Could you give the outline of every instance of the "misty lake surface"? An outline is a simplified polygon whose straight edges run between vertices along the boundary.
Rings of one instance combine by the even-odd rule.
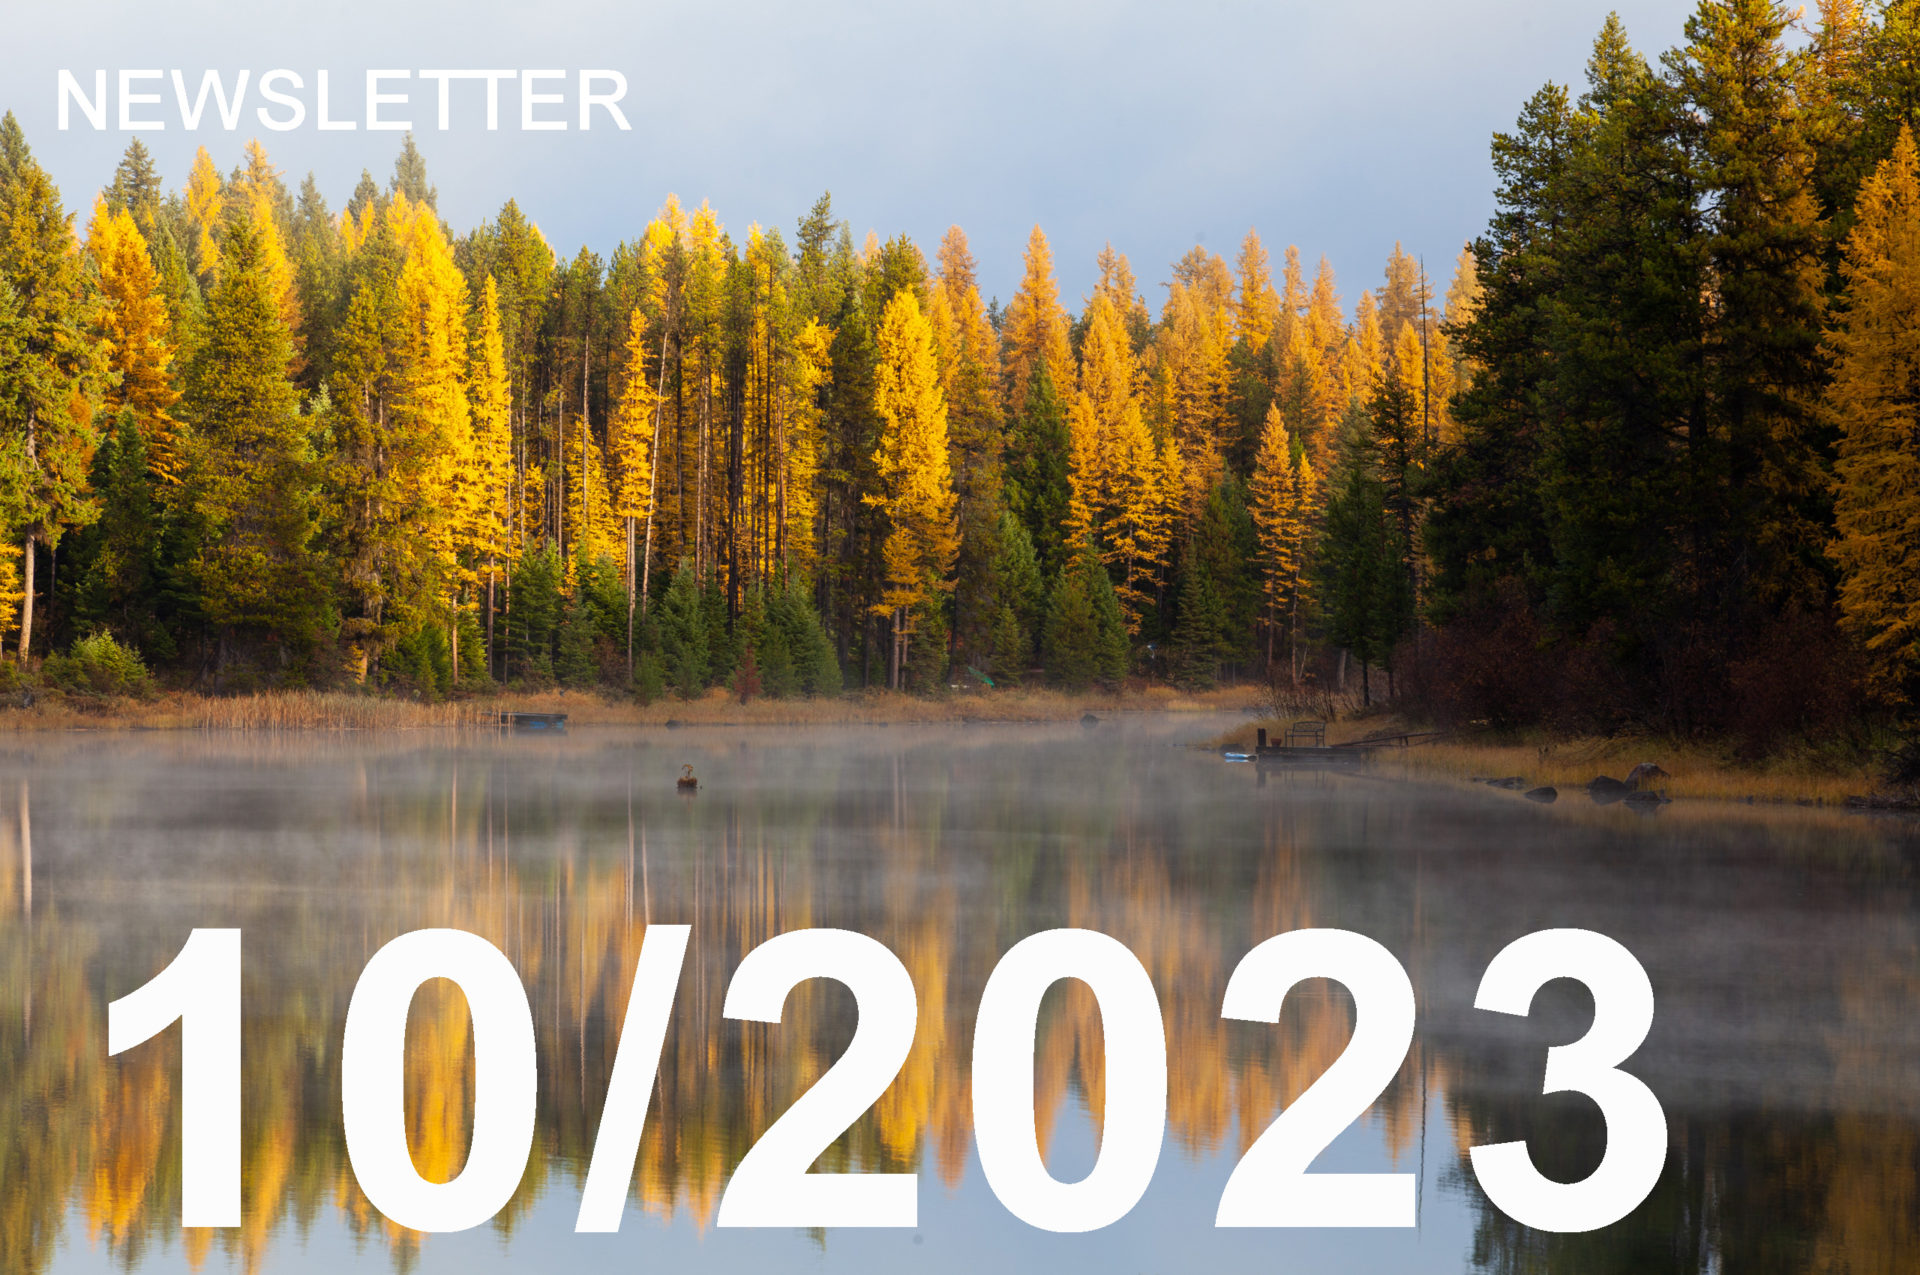
[[[1677,803],[1652,814],[1351,774],[1261,772],[1190,747],[1234,723],[1209,716],[1145,716],[1063,725],[768,729],[578,729],[562,739],[463,733],[19,736],[0,748],[0,1262],[3,1271],[704,1271],[1901,1272],[1920,1268],[1920,839],[1911,823],[1823,811]],[[520,1193],[492,1224],[426,1237],[393,1227],[359,1195],[341,1136],[339,1065],[345,1012],[360,968],[391,937],[429,925],[473,930],[506,952],[529,990],[541,1081],[534,1149]],[[1085,1235],[1046,1234],[1012,1217],[984,1181],[970,1132],[969,1073],[974,1008],[994,962],[1021,937],[1056,926],[1090,927],[1122,940],[1150,972],[1166,1022],[1170,1083],[1166,1139],[1150,1189],[1121,1222]],[[745,953],[774,934],[817,925],[850,928],[886,943],[912,974],[921,1006],[913,1051],[892,1088],[822,1158],[819,1169],[919,1173],[919,1228],[893,1231],[717,1230],[714,1210],[740,1155],[847,1046],[855,1013],[844,987],[815,980],[792,993],[781,1025],[739,1024],[720,1015],[728,978]],[[1324,980],[1295,989],[1277,1026],[1221,1020],[1226,977],[1256,942],[1316,925],[1358,931],[1385,945],[1409,971],[1419,1004],[1413,1049],[1380,1100],[1321,1155],[1315,1170],[1417,1173],[1419,1226],[1404,1230],[1221,1230],[1212,1225],[1222,1186],[1247,1146],[1347,1045],[1352,1001]],[[1628,1063],[1665,1106],[1670,1152],[1655,1192],[1622,1223],[1563,1237],[1520,1228],[1487,1203],[1467,1162],[1467,1147],[1524,1138],[1544,1173],[1574,1181],[1598,1164],[1606,1127],[1587,1098],[1539,1095],[1547,1047],[1585,1034],[1592,1000],[1573,982],[1549,983],[1526,1020],[1471,1008],[1486,963],[1521,934],[1561,925],[1595,929],[1624,943],[1649,971],[1657,1003],[1651,1036]],[[178,1030],[109,1059],[105,1007],[164,968],[195,926],[244,929],[243,1226],[180,1229]],[[625,1219],[618,1235],[572,1233],[641,937],[649,920],[693,927]],[[1098,1012],[1082,987],[1059,984],[1044,1001],[1034,1065],[1040,1142],[1055,1178],[1077,1180],[1094,1164],[1104,1072]],[[422,1174],[445,1181],[463,1162],[472,1079],[464,1001],[433,982],[414,1000],[406,1065],[410,1146]],[[687,762],[701,779],[691,799],[673,788]]]

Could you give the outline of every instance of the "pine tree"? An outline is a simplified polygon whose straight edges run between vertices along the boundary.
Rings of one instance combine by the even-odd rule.
[[[160,212],[162,185],[149,151],[138,136],[131,139],[110,183],[103,194],[110,213],[128,212],[144,234],[152,234]]]
[[[594,627],[585,588],[577,586],[566,602],[560,625],[554,668],[555,677],[564,686],[578,688],[590,687],[597,679],[592,653]]]
[[[1842,309],[1827,341],[1835,372],[1826,402],[1840,429],[1837,460],[1834,556],[1842,571],[1839,601],[1846,626],[1859,635],[1874,661],[1875,688],[1885,697],[1911,709],[1920,695],[1920,368],[1920,156],[1910,129],[1901,129],[1892,153],[1861,186],[1852,230],[1844,246],[1842,273],[1848,284]]]
[[[1047,671],[1052,679],[1070,688],[1081,689],[1096,681],[1114,684],[1125,676],[1129,654],[1126,626],[1105,567],[1090,549],[1083,549],[1060,573],[1049,596],[1044,645]]]
[[[1029,379],[1026,403],[1010,424],[1006,448],[1007,504],[1024,524],[1044,573],[1056,573],[1064,562],[1065,530],[1071,506],[1071,439],[1066,410],[1050,373],[1042,363]]]
[[[1554,230],[1571,210],[1565,206],[1564,174],[1571,152],[1572,111],[1565,89],[1551,85],[1529,98],[1513,132],[1494,135],[1497,210],[1487,232],[1472,245],[1480,302],[1467,320],[1452,330],[1457,348],[1479,371],[1454,402],[1459,437],[1439,458],[1435,504],[1423,538],[1435,566],[1433,614],[1443,619],[1492,602],[1504,580],[1538,594],[1538,577],[1552,558],[1536,471],[1543,453],[1545,388],[1554,365],[1543,338],[1563,270]]]
[[[389,184],[389,193],[402,196],[411,203],[437,210],[437,190],[428,181],[425,163],[415,144],[413,133],[409,131],[404,134],[402,148],[395,161],[394,172]]]
[[[1227,609],[1213,583],[1212,575],[1203,561],[1193,560],[1185,573],[1180,600],[1180,615],[1173,634],[1173,669],[1176,680],[1189,687],[1210,688],[1216,684],[1220,664],[1231,655],[1231,645],[1226,636],[1228,621]]]
[[[1023,523],[1010,511],[1004,511],[999,521],[996,550],[993,561],[997,606],[1007,610],[1029,642],[1028,648],[1016,655],[1016,667],[1025,667],[1032,655],[1031,641],[1041,633],[1045,616],[1046,594],[1043,575],[1035,549]],[[998,667],[1002,654],[1009,654],[996,638],[995,659]]]
[[[1708,547],[1697,569],[1731,594],[1770,605],[1815,600],[1818,576],[1803,547],[1813,542],[1820,495],[1813,415],[1823,376],[1819,353],[1824,323],[1823,235],[1812,183],[1813,135],[1796,87],[1808,54],[1787,44],[1796,13],[1773,0],[1703,0],[1685,27],[1686,45],[1668,60],[1690,152],[1692,188],[1709,209],[1703,248],[1716,297],[1704,351],[1710,486],[1695,505],[1697,533]]]
[[[218,282],[208,299],[205,332],[187,374],[190,437],[185,498],[200,536],[191,564],[205,614],[222,632],[222,664],[235,636],[259,636],[301,655],[320,637],[323,597],[311,548],[315,466],[288,373],[293,354],[261,248],[262,237],[249,214],[228,228],[222,240]]]
[[[1412,599],[1405,567],[1409,551],[1400,534],[1399,520],[1389,506],[1389,492],[1367,414],[1356,407],[1344,422],[1340,468],[1328,498],[1320,553],[1321,591],[1325,601],[1330,641],[1352,654],[1362,665],[1363,702],[1372,703],[1371,668],[1389,664],[1395,646],[1411,625]]]
[[[683,699],[695,699],[708,685],[709,634],[700,596],[701,590],[690,559],[682,558],[656,614],[667,681]]]
[[[562,605],[560,589],[561,565],[550,545],[528,545],[508,577],[507,625],[511,670],[518,677],[541,685],[554,677],[553,648]]]
[[[72,618],[75,633],[105,629],[125,643],[136,644],[149,659],[168,659],[176,653],[171,635],[157,623],[156,598],[159,585],[153,482],[143,438],[132,409],[122,407],[94,455],[90,483],[102,502],[100,519],[73,534],[71,550],[63,557],[64,574],[77,580]]]

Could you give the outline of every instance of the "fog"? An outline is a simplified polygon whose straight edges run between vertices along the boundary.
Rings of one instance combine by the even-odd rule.
[[[1920,1151],[1920,956],[1913,825],[1828,812],[1677,804],[1652,815],[1569,800],[1539,808],[1507,793],[1229,763],[1194,746],[1232,721],[1171,714],[1067,725],[582,731],[554,739],[469,733],[17,737],[0,755],[0,1083],[27,1114],[0,1120],[0,1266],[23,1271],[238,1269],[523,1269],[528,1261],[625,1270],[640,1255],[715,1269],[1191,1268],[1408,1271],[1601,1269],[1802,1269],[1834,1251],[1898,1262],[1917,1211],[1910,1166]],[[473,930],[506,952],[529,990],[541,1075],[535,1155],[513,1204],[479,1233],[423,1237],[386,1226],[359,1196],[341,1146],[338,1063],[345,1008],[362,965],[389,938],[426,925]],[[972,1144],[969,1084],[973,1012],[994,962],[1021,937],[1059,925],[1111,933],[1140,958],[1160,999],[1171,1068],[1166,1140],[1151,1187],[1123,1222],[1086,1236],[1049,1236],[1015,1220],[991,1195]],[[744,1151],[843,1050],[854,1029],[851,995],[823,981],[793,991],[780,1026],[742,1025],[719,1014],[728,979],[744,954],[776,933],[825,925],[878,938],[909,970],[920,1002],[915,1046],[893,1087],[823,1157],[817,1170],[920,1173],[920,1227],[914,1232],[715,1231],[718,1197]],[[1220,1231],[1211,1226],[1220,1188],[1249,1143],[1347,1047],[1353,1004],[1336,984],[1310,981],[1289,995],[1278,1027],[1221,1020],[1225,979],[1258,941],[1305,926],[1350,929],[1384,944],[1408,972],[1419,1005],[1414,1044],[1393,1083],[1314,1168],[1418,1174],[1421,1224],[1412,1231]],[[1606,1127],[1588,1099],[1539,1096],[1546,1049],[1584,1034],[1592,1002],[1573,982],[1549,983],[1526,1020],[1473,1010],[1474,989],[1493,954],[1526,932],[1572,925],[1611,935],[1646,966],[1657,998],[1653,1032],[1627,1065],[1664,1105],[1672,1147],[1654,1194],[1625,1221],[1592,1235],[1552,1237],[1518,1228],[1487,1204],[1464,1157],[1467,1146],[1525,1138],[1544,1173],[1574,1181],[1598,1163]],[[108,1059],[104,1007],[162,969],[195,926],[243,928],[245,1225],[219,1234],[178,1230],[178,1033]],[[649,921],[693,927],[626,1220],[618,1237],[571,1234],[639,947]],[[1054,1176],[1074,1180],[1093,1165],[1105,1088],[1099,1012],[1081,986],[1059,984],[1044,1003],[1034,1064],[1040,1142]],[[472,1072],[463,1000],[430,983],[410,1017],[409,1138],[420,1172],[445,1179],[461,1166]],[[688,763],[701,783],[689,798],[673,782]]]

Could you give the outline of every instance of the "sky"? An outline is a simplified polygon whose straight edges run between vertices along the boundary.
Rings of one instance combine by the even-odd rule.
[[[648,0],[370,2],[0,0],[0,109],[11,109],[81,220],[129,141],[111,104],[101,132],[74,108],[67,132],[57,129],[58,70],[70,69],[87,91],[102,68],[114,93],[120,69],[181,69],[191,94],[205,70],[299,71],[309,119],[295,131],[266,132],[254,117],[263,100],[251,86],[236,130],[226,131],[210,102],[198,131],[182,130],[170,81],[151,82],[166,131],[142,133],[169,188],[181,185],[201,144],[225,173],[255,135],[293,186],[310,170],[336,211],[366,168],[385,184],[402,135],[364,129],[367,68],[555,68],[571,73],[552,118],[574,117],[578,70],[609,68],[627,76],[624,133],[599,112],[591,131],[521,132],[517,81],[501,86],[501,130],[486,132],[477,85],[457,85],[452,128],[440,132],[432,83],[388,83],[411,100],[384,115],[412,119],[444,220],[462,232],[514,197],[564,255],[635,239],[670,191],[690,206],[705,198],[738,240],[755,221],[787,234],[824,189],[856,236],[907,234],[930,254],[951,223],[967,231],[985,294],[1006,300],[1018,284],[1025,238],[1037,223],[1051,240],[1064,302],[1076,311],[1097,277],[1096,256],[1108,241],[1127,255],[1156,313],[1170,264],[1197,242],[1232,261],[1248,227],[1257,227],[1277,262],[1286,244],[1332,262],[1346,303],[1377,281],[1396,241],[1424,259],[1442,293],[1459,251],[1493,212],[1488,141],[1547,79],[1577,85],[1591,41],[1611,8],[1649,57],[1677,43],[1691,5],[1680,0],[1270,0],[1266,3],[1009,0],[652,3]],[[334,118],[362,121],[355,131],[318,131],[313,106],[316,71],[329,70]]]

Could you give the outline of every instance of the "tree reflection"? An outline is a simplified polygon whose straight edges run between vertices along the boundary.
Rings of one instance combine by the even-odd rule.
[[[480,933],[515,962],[533,1005],[541,1080],[536,1145],[519,1192],[491,1225],[509,1238],[543,1192],[579,1189],[597,1126],[633,972],[650,919],[695,927],[634,1178],[633,1203],[653,1216],[708,1225],[738,1157],[843,1050],[853,1028],[851,995],[820,981],[795,989],[781,1024],[739,1024],[719,1016],[727,979],[745,952],[777,933],[820,924],[857,929],[887,944],[911,972],[921,1004],[916,1042],[894,1085],[815,1165],[836,1172],[924,1169],[952,1189],[968,1172],[972,1014],[988,972],[1013,941],[1055,924],[1112,933],[1138,955],[1161,995],[1170,1055],[1169,1155],[1241,1151],[1346,1048],[1353,1012],[1344,990],[1319,981],[1295,989],[1277,1026],[1223,1022],[1219,1004],[1234,964],[1261,938],[1313,924],[1361,929],[1391,948],[1412,973],[1424,1017],[1412,1052],[1371,1116],[1387,1157],[1443,1156],[1477,1214],[1471,1261],[1495,1272],[1906,1271],[1920,1247],[1917,1114],[1872,1105],[1920,1064],[1887,1020],[1920,1007],[1920,951],[1903,875],[1875,887],[1896,894],[1845,947],[1806,954],[1837,1015],[1792,1085],[1727,1108],[1667,1099],[1674,1146],[1656,1194],[1627,1220],[1592,1236],[1546,1236],[1512,1224],[1481,1198],[1464,1163],[1467,1145],[1525,1137],[1544,1170],[1571,1179],[1597,1163],[1604,1127],[1583,1099],[1538,1097],[1538,1075],[1516,1076],[1513,1056],[1429,1007],[1468,1004],[1490,926],[1485,865],[1427,863],[1404,848],[1435,843],[1434,811],[1356,798],[1336,780],[1304,778],[1245,788],[1230,809],[1179,793],[1187,757],[1140,747],[1080,759],[1066,793],[1033,751],[945,740],[813,752],[709,747],[700,797],[683,802],[650,783],[664,756],[578,741],[537,751],[481,743],[409,748],[279,743],[245,758],[214,748],[143,754],[112,781],[72,787],[43,754],[7,763],[32,778],[41,881],[30,903],[25,821],[0,817],[0,1079],[0,1268],[45,1271],[70,1209],[126,1267],[177,1241],[196,1262],[218,1247],[249,1271],[263,1269],[275,1243],[331,1214],[407,1268],[423,1240],[381,1219],[355,1186],[339,1131],[339,1049],[346,1007],[362,964],[388,938],[430,924]],[[180,1233],[177,1031],[109,1060],[104,1006],[162,968],[193,924],[241,924],[246,933],[242,1226]],[[474,1062],[466,1004],[451,984],[432,983],[413,1002],[405,1067],[409,1148],[424,1177],[450,1181],[465,1160]],[[1104,1070],[1098,1005],[1072,983],[1048,994],[1034,1060],[1043,1150],[1069,1101],[1103,1110]],[[168,791],[206,770],[225,790],[167,842]],[[1432,1114],[1454,1131],[1444,1148],[1423,1145]]]

